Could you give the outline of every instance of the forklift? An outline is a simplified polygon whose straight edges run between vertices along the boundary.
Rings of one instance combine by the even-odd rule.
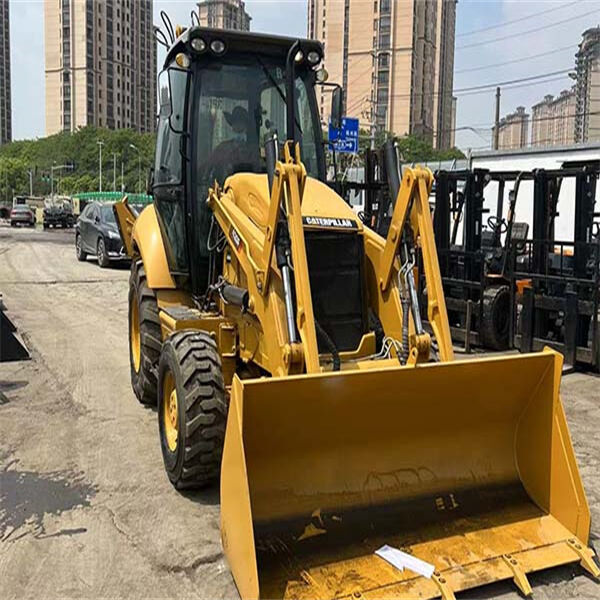
[[[600,297],[600,225],[597,219],[600,215],[595,209],[596,186],[600,168],[600,160],[584,163],[565,163],[561,169],[553,170],[540,169],[533,172],[534,191],[533,238],[526,241],[526,253],[518,255],[514,245],[511,251],[510,266],[511,292],[513,296],[511,318],[516,327],[511,326],[511,333],[515,330],[514,345],[524,352],[549,346],[565,355],[565,362],[573,368],[578,365],[600,370],[600,331],[599,327]],[[559,196],[566,178],[574,178],[574,220],[573,241],[558,240],[555,232],[555,222],[558,215]]]
[[[510,345],[510,283],[507,273],[509,251],[514,241],[520,248],[528,233],[528,223],[515,222],[515,210],[520,185],[524,174],[519,172],[493,172],[486,169],[468,169],[453,171],[440,170],[435,175],[434,229],[453,340],[464,343],[467,353],[473,345],[495,350],[506,350]],[[484,226],[484,216],[490,211],[484,207],[484,190],[492,182],[497,182],[496,214],[488,216]],[[507,184],[512,182],[513,186],[508,195],[508,205],[507,217],[503,217]],[[462,239],[459,244],[458,237],[462,222]]]

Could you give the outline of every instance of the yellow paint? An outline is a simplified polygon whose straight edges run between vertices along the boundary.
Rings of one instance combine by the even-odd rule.
[[[178,435],[178,408],[177,393],[174,378],[169,370],[163,380],[163,399],[162,414],[165,436],[169,450],[173,452],[177,449]]]
[[[126,195],[121,202],[117,202],[113,205],[113,209],[123,244],[126,254],[131,258],[135,255],[132,236],[134,224],[136,220],[136,216],[128,204],[127,197]]]
[[[141,256],[147,277],[147,283],[150,288],[157,289],[163,288],[170,289],[175,289],[176,285],[170,273],[166,254],[156,213],[155,207],[151,205],[144,209],[135,222],[132,233],[134,252]]]
[[[449,594],[502,579],[512,579],[527,588],[522,574],[583,559],[568,542],[573,536],[586,545],[589,531],[589,512],[566,428],[557,386],[562,366],[560,354],[546,353],[381,369],[254,380],[234,380],[223,462],[221,499],[222,523],[228,560],[243,598],[351,598],[357,590],[364,598],[439,598],[441,584]],[[407,570],[399,572],[373,555],[374,550],[386,542],[436,565],[437,579],[427,580]],[[319,510],[319,528],[327,530],[316,537],[302,536]],[[503,558],[514,555],[518,567]]]
[[[134,224],[132,238],[144,262],[150,287],[158,290],[163,336],[186,326],[213,331],[232,387],[221,476],[221,511],[223,547],[242,598],[359,599],[455,597],[453,593],[506,578],[528,592],[527,573],[575,561],[594,574],[588,543],[590,517],[559,395],[562,361],[555,352],[464,361],[454,360],[428,201],[433,177],[427,169],[406,169],[386,240],[357,222],[349,206],[329,188],[307,177],[296,147],[286,145],[271,191],[265,175],[237,174],[209,193],[209,204],[228,242],[222,271],[229,282],[249,290],[249,311],[221,303],[212,321],[204,315],[182,322],[163,313],[177,301],[189,307],[192,299],[171,280],[154,208],[146,209]],[[364,244],[368,304],[381,321],[387,335],[401,340],[403,319],[398,282],[400,234],[408,223],[420,247],[428,294],[427,315],[437,341],[440,363],[428,363],[430,335],[416,335],[410,320],[410,364],[402,368],[395,358],[373,361],[364,353],[373,348],[373,336],[365,336],[357,350],[343,354],[342,372],[321,372],[330,368],[329,358],[318,355],[302,216],[353,219]],[[290,234],[300,343],[290,344],[286,328],[281,276],[274,257],[274,242],[282,207]],[[407,570],[399,572],[372,553],[384,543],[406,549],[437,567],[430,581]],[[168,381],[162,413],[169,446],[176,444],[177,402],[174,382]],[[233,373],[237,365],[242,364],[272,376],[243,380]]]
[[[140,369],[141,359],[141,342],[140,329],[139,316],[138,299],[134,297],[130,307],[131,314],[130,315],[130,337],[132,360],[135,372],[138,373]]]

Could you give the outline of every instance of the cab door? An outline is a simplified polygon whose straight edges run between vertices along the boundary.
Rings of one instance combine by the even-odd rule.
[[[152,192],[171,274],[186,277],[189,273],[189,263],[188,232],[186,211],[185,182],[187,163],[185,152],[187,136],[186,131],[186,116],[185,111],[189,72],[175,67],[170,67],[161,73],[159,80],[160,109],[157,132],[157,138]]]

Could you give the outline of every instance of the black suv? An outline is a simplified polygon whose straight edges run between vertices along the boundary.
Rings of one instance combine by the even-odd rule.
[[[75,226],[76,234],[75,239],[77,260],[85,261],[88,255],[96,256],[100,267],[108,267],[111,261],[120,261],[129,258],[125,254],[113,211],[113,205],[109,203],[102,203],[95,202],[87,204],[77,221]]]

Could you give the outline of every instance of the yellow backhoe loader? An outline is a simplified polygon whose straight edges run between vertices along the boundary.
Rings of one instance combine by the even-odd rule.
[[[559,394],[562,358],[555,352],[454,361],[428,201],[433,175],[424,168],[406,169],[400,182],[397,159],[389,182],[397,201],[386,240],[362,224],[350,207],[327,184],[316,88],[326,81],[319,42],[194,27],[181,31],[168,52],[159,83],[160,111],[151,204],[137,218],[125,201],[115,205],[123,241],[133,260],[128,304],[132,386],[140,402],[157,406],[161,446],[167,473],[175,488],[201,487],[220,480],[223,547],[242,599],[258,598],[454,598],[454,592],[510,578],[525,595],[531,593],[527,573],[576,561],[596,578],[599,571],[588,543],[590,516]],[[429,331],[425,330],[416,297],[415,266],[420,255],[425,277]],[[423,563],[394,564],[374,553],[385,544]],[[332,88],[332,122],[339,123],[342,101],[340,87]]]

